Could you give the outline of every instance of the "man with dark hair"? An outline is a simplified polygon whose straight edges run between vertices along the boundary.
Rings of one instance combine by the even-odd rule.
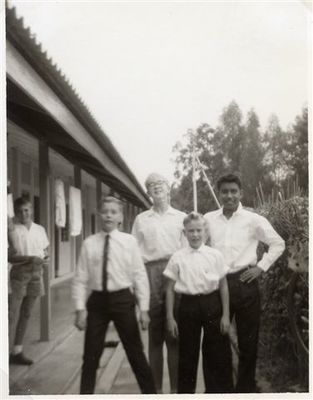
[[[45,230],[42,226],[37,224],[32,221],[33,210],[32,205],[29,199],[25,197],[19,197],[14,204],[14,208],[17,221],[9,231],[9,262],[13,264],[10,274],[11,290],[9,301],[9,339],[11,352],[10,357],[10,363],[25,365],[29,365],[34,362],[24,355],[22,345],[31,312],[37,297],[43,294],[42,269],[44,264],[48,259],[48,254],[47,250],[49,243]]]
[[[263,273],[267,271],[270,267],[283,252],[285,247],[283,240],[264,217],[243,208],[240,201],[242,197],[241,181],[237,175],[229,174],[220,178],[217,183],[218,193],[222,208],[218,210],[204,214],[208,224],[208,229],[211,246],[221,251],[224,256],[229,271],[227,276],[230,298],[230,315],[235,317],[238,338],[239,354],[238,380],[235,390],[240,393],[252,393],[257,391],[255,375],[260,314],[260,298],[257,278]],[[257,258],[257,248],[259,241],[268,245],[268,250],[258,262]]]
[[[223,183],[236,183],[240,190],[242,189],[242,186],[240,178],[236,175],[232,174],[227,174],[229,175],[225,175],[219,178],[217,182],[217,187],[218,191],[219,191]]]

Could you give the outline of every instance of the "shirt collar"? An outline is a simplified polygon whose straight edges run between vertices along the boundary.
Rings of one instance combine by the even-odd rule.
[[[29,231],[33,228],[34,224],[34,222],[32,221],[29,227],[29,228],[24,224],[23,224],[19,222],[15,225],[20,225],[25,229],[28,231]]]
[[[241,211],[242,213],[243,207],[241,202],[239,202],[237,210],[232,214],[232,216],[236,215],[240,215]],[[223,211],[223,207],[221,207],[221,208],[217,210],[217,215],[220,216],[224,216]]]
[[[205,246],[204,244],[200,244],[202,245],[197,249],[196,249],[192,247],[188,244],[188,249],[190,253],[197,252],[203,253],[205,250]]]
[[[240,201],[237,209],[233,214],[233,215],[237,215],[241,214],[241,213],[243,209],[243,207]]]
[[[218,216],[224,215],[223,214],[223,207],[220,207],[216,212]]]
[[[150,211],[149,216],[158,215],[158,216],[168,214],[175,214],[175,209],[169,205],[168,209],[166,210],[164,214],[159,214],[158,212],[154,211],[153,207],[151,207],[149,211]]]
[[[111,235],[109,236],[113,238],[119,233],[117,232],[119,232],[117,228],[111,231],[112,232],[107,232],[103,230],[101,232],[103,236]]]

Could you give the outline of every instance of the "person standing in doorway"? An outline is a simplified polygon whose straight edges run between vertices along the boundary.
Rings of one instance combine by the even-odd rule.
[[[27,197],[20,197],[15,200],[14,205],[14,209],[17,220],[9,231],[9,254],[8,258],[12,266],[10,273],[11,291],[9,298],[9,340],[11,352],[9,360],[11,364],[30,365],[34,362],[23,354],[23,341],[33,307],[37,298],[43,294],[43,283],[42,278],[43,266],[48,260],[48,250],[49,242],[44,227],[33,222],[32,218],[33,214],[32,204]]]
[[[283,252],[285,248],[284,241],[273,228],[266,218],[244,209],[240,201],[242,197],[242,185],[238,176],[231,174],[220,177],[217,183],[218,194],[223,208],[204,214],[208,224],[208,229],[211,247],[219,250],[223,255],[229,271],[227,277],[230,299],[230,318],[235,317],[237,331],[239,352],[238,380],[236,386],[236,393],[253,393],[258,391],[255,378],[260,317],[260,297],[258,283],[258,278],[261,274],[266,272]],[[268,245],[268,250],[258,262],[257,255],[257,248],[259,241]]]
[[[137,239],[149,278],[151,296],[150,297],[149,353],[149,360],[158,393],[163,393],[163,348],[165,342],[167,349],[167,358],[171,393],[177,393],[178,355],[178,341],[171,336],[167,330],[165,298],[166,294],[166,282],[163,273],[169,259],[175,251],[187,244],[183,232],[183,221],[186,214],[170,206],[170,187],[168,181],[161,175],[157,173],[151,173],[146,179],[145,184],[148,195],[153,199],[153,206],[152,208],[137,215],[133,225],[132,233]]]

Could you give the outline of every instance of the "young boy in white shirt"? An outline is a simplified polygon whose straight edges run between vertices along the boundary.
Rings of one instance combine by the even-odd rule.
[[[106,197],[102,202],[101,212],[102,226],[102,231],[88,237],[83,243],[73,284],[73,295],[76,305],[76,327],[81,330],[86,328],[80,394],[93,394],[95,385],[96,373],[103,348],[104,341],[109,322],[113,321],[123,345],[132,368],[142,393],[156,393],[155,387],[151,371],[144,353],[135,312],[136,298],[140,312],[140,322],[143,329],[147,329],[149,322],[149,284],[147,275],[136,240],[132,235],[121,232],[117,229],[123,218],[122,202],[114,197]],[[91,293],[86,304],[88,289]],[[86,321],[86,307],[88,312]]]
[[[29,359],[24,353],[23,348],[23,342],[33,308],[38,297],[44,294],[43,280],[42,276],[44,267],[48,261],[48,251],[49,241],[44,227],[33,222],[33,207],[28,197],[18,197],[14,203],[14,207],[16,218],[15,223],[11,225],[8,234],[9,249],[8,256],[8,261],[13,264],[10,273],[11,292],[9,298],[9,346],[12,351],[9,358],[10,364],[29,365],[33,364],[33,360]]]
[[[233,393],[231,353],[228,332],[230,323],[229,316],[229,297],[226,277],[227,269],[221,252],[204,245],[205,237],[205,221],[202,215],[192,212],[184,220],[184,231],[189,243],[189,247],[178,250],[171,258],[163,274],[168,278],[166,295],[167,325],[170,332],[174,337],[179,337],[178,393],[195,393],[201,334],[203,328],[202,355],[206,362],[202,364],[206,393]],[[177,323],[174,317],[174,291],[182,294],[178,312]]]

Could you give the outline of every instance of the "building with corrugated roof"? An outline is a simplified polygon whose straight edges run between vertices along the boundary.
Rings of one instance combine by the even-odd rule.
[[[100,229],[100,222],[97,215],[97,208],[103,195],[112,194],[120,198],[125,203],[124,230],[129,232],[135,215],[150,206],[149,199],[139,183],[106,134],[101,128],[62,71],[48,56],[29,28],[24,27],[23,19],[17,17],[15,9],[6,7],[7,112],[7,153],[8,179],[13,198],[23,195],[28,195],[34,206],[34,220],[44,226],[48,234],[50,242],[50,262],[49,269],[45,271],[46,294],[41,300],[40,333],[41,340],[49,340],[51,329],[51,290],[62,282],[69,282],[73,275],[81,243],[84,238]],[[79,235],[71,237],[71,225],[69,217],[71,210],[69,195],[71,186],[77,188],[81,191],[82,215],[82,229]],[[64,186],[66,213],[66,224],[63,228],[55,225],[56,211],[55,180],[61,181]]]

